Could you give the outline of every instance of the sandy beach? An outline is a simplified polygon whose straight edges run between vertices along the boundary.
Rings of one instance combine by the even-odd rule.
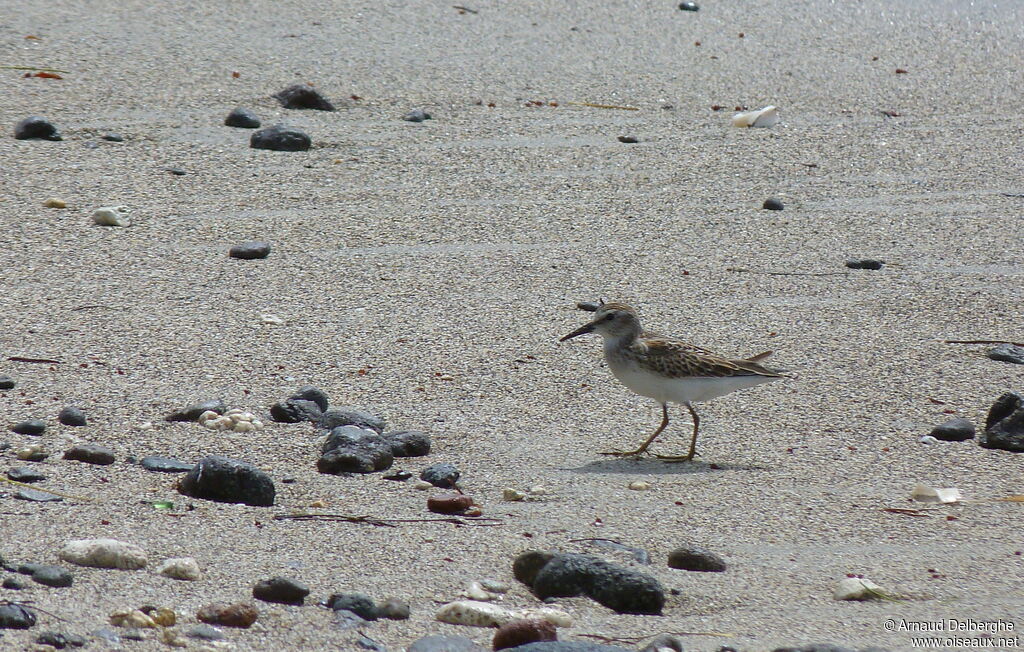
[[[357,630],[393,652],[430,633],[467,636],[488,649],[495,630],[439,623],[433,615],[474,580],[497,579],[513,587],[500,604],[519,609],[543,604],[512,577],[512,559],[527,549],[590,553],[651,575],[671,591],[662,616],[619,615],[584,597],[556,600],[575,620],[558,638],[640,647],[657,633],[678,632],[687,651],[763,651],[815,643],[911,651],[912,633],[888,630],[885,622],[998,621],[1024,628],[1023,504],[995,500],[1024,492],[1021,454],[982,448],[974,441],[921,443],[935,425],[963,416],[982,428],[991,403],[1005,391],[1024,391],[1024,366],[987,359],[987,345],[946,344],[945,340],[1021,340],[1024,188],[1020,97],[1024,74],[1024,4],[980,2],[704,1],[695,13],[668,2],[474,1],[461,10],[445,2],[0,2],[0,65],[58,69],[62,79],[23,77],[27,70],[0,68],[0,315],[0,370],[18,383],[0,395],[4,471],[24,464],[13,451],[38,442],[52,456],[31,466],[48,476],[37,487],[88,498],[41,504],[13,499],[18,487],[0,483],[0,555],[9,563],[59,564],[74,572],[74,585],[0,592],[40,610],[35,628],[0,631],[0,649],[31,649],[42,630],[91,636],[116,609],[152,605],[174,609],[184,630],[204,604],[250,600],[253,583],[280,575],[312,589],[304,607],[262,603],[256,626],[224,631],[232,650],[355,650],[358,631],[338,628],[320,601],[341,590],[408,601],[411,619],[378,621]],[[704,403],[697,461],[681,464],[604,457],[599,452],[636,445],[659,424],[660,409],[614,381],[595,336],[557,342],[590,318],[574,304],[601,298],[632,304],[648,328],[735,358],[766,351],[794,377]],[[322,434],[313,425],[272,423],[267,409],[305,384],[322,388],[337,405],[386,418],[389,430],[420,429],[434,440],[429,457],[395,460],[415,478],[393,483],[378,473],[340,477],[316,472]],[[221,454],[265,469],[277,486],[274,507],[223,504],[181,496],[172,474],[148,473],[132,462],[151,454],[185,461]],[[412,486],[422,467],[449,461],[494,528],[419,521],[392,528],[337,522],[273,520],[277,514],[316,513],[426,519],[428,494]],[[149,554],[149,569],[125,571],[73,567],[57,559],[65,541],[101,537],[136,543]],[[265,417],[263,431],[231,434],[162,420],[170,411],[212,397]],[[250,149],[250,130],[225,127],[223,118],[237,106],[308,133],[314,145],[306,153]],[[667,554],[683,544],[708,548],[729,562],[725,573],[694,573],[666,567]],[[284,109],[271,95],[308,81],[339,107],[335,112]],[[899,601],[836,602],[832,591],[848,573],[871,578]],[[674,405],[671,425],[651,451],[679,455],[689,443],[687,410]],[[58,126],[63,141],[14,140],[14,124],[35,114]],[[734,109],[778,106],[781,123],[767,130],[734,128]],[[168,557],[195,557],[204,576],[194,583],[165,578],[151,569]],[[61,452],[83,442],[112,448],[118,460],[108,467],[63,460]],[[959,488],[965,500],[948,506],[910,502],[915,484]],[[253,239],[273,245],[265,260],[230,259],[229,247]],[[93,225],[96,207],[129,206],[128,228]],[[597,538],[645,549],[650,565],[582,540]],[[88,426],[60,426],[56,414],[66,404],[83,408]],[[42,437],[12,433],[7,426],[33,417],[48,422]],[[522,502],[502,501],[504,489],[547,491]],[[885,261],[878,271],[847,269],[851,257]],[[153,634],[122,649],[166,649]],[[434,119],[414,124],[401,116],[419,107]],[[785,203],[782,212],[761,209],[770,196]]]

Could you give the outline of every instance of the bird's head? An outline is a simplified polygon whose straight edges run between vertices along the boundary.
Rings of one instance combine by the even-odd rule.
[[[581,335],[589,333],[596,333],[607,339],[616,339],[626,337],[634,337],[640,334],[641,330],[639,321],[635,311],[626,304],[612,302],[599,304],[594,312],[593,320],[560,339],[563,342]]]

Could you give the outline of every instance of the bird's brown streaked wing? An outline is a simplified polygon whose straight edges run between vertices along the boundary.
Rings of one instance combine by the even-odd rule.
[[[755,361],[747,360],[732,360],[676,339],[658,337],[639,340],[634,344],[633,352],[661,374],[671,378],[686,377],[725,377],[755,375],[778,378],[781,374],[762,366]]]

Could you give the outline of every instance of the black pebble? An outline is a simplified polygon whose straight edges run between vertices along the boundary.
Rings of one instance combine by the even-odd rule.
[[[974,424],[970,420],[962,418],[956,418],[947,421],[935,427],[930,434],[937,439],[945,441],[962,441],[973,439],[976,433]]]
[[[337,427],[350,425],[373,430],[378,433],[383,433],[386,426],[385,420],[381,418],[360,410],[333,408],[324,412],[319,421],[320,427],[326,430],[332,430]]]
[[[635,136],[618,136],[618,141],[622,143],[633,144],[638,143],[639,139]]]
[[[1007,343],[1004,343],[990,349],[986,353],[987,357],[993,360],[1006,362],[1014,364],[1024,364],[1024,347],[1019,346]]]
[[[41,139],[53,141],[61,141],[62,138],[54,125],[42,117],[36,116],[31,116],[20,121],[16,126],[14,132],[15,138],[20,140],[31,139]]]
[[[11,376],[7,375],[0,375],[0,390],[8,390],[12,389],[16,386],[16,382]]]
[[[123,142],[124,138],[120,134],[114,133],[107,133],[102,136],[103,140],[111,142]]]
[[[93,444],[83,444],[72,447],[64,453],[63,458],[67,460],[80,461],[86,463],[98,465],[107,465],[112,464],[115,460],[115,454],[111,449],[101,446]]]
[[[49,631],[40,633],[35,640],[37,644],[50,646],[57,649],[64,649],[68,647],[81,647],[85,646],[87,642],[85,638],[77,635],[58,632]]]
[[[432,119],[432,115],[421,109],[415,109],[403,115],[402,119],[411,122],[421,122]]]
[[[688,11],[695,12],[699,10],[699,6],[694,2],[683,2],[679,4],[678,8],[683,11]]]
[[[378,434],[356,426],[339,426],[331,431],[321,450],[321,456],[317,463],[318,472],[330,474],[353,473],[368,473],[388,469],[393,463],[393,455],[391,445]]]
[[[260,241],[252,241],[230,247],[229,256],[233,258],[246,260],[259,259],[263,259],[267,257],[271,250],[271,244]]]
[[[1024,452],[1024,395],[1016,392],[1006,392],[993,403],[986,418],[985,430],[978,440],[979,445],[985,448],[1006,450],[1013,452]]]
[[[30,467],[17,467],[9,470],[6,475],[11,480],[24,483],[32,483],[46,480],[46,476],[36,471]]]
[[[311,138],[305,133],[297,129],[281,125],[275,126],[259,130],[252,134],[250,141],[250,148],[280,151],[307,151],[311,146]]]
[[[172,458],[157,456],[146,456],[140,461],[140,465],[148,471],[155,472],[173,473],[188,472],[193,468],[194,464],[186,463]]]
[[[533,580],[532,588],[535,595],[542,600],[552,597],[569,597],[584,595],[618,613],[661,615],[665,600],[664,589],[656,579],[648,575],[591,556],[569,553],[555,554],[537,573]]]
[[[848,259],[845,263],[846,268],[854,269],[879,270],[884,266],[884,261],[873,259]]]
[[[80,408],[72,406],[67,406],[62,409],[58,415],[58,420],[61,424],[69,426],[85,426],[87,422],[85,414]]]
[[[15,577],[8,577],[3,580],[2,586],[4,589],[15,590],[21,590],[25,588],[25,585],[22,581]]]
[[[314,402],[322,413],[327,411],[329,406],[329,396],[322,390],[313,386],[303,386],[288,398],[294,399],[310,401]]]
[[[228,409],[222,400],[217,399],[215,400],[209,400],[194,404],[186,408],[171,413],[166,416],[165,420],[171,422],[192,422],[197,421],[200,415],[207,411],[212,411],[218,414],[222,414]]]
[[[310,591],[305,585],[289,578],[275,577],[270,579],[261,581],[254,585],[252,592],[254,598],[267,602],[298,605],[303,604],[305,597],[309,595]]]
[[[416,457],[428,455],[431,449],[431,441],[428,435],[420,431],[411,430],[387,433],[383,438],[392,446],[392,454],[396,457]]]
[[[784,209],[782,201],[776,198],[768,198],[763,202],[762,209],[769,210],[780,211]]]
[[[224,124],[231,127],[251,129],[260,128],[261,122],[257,116],[251,111],[242,107],[238,107],[231,111],[225,119]]]
[[[10,431],[20,434],[38,436],[42,435],[46,429],[46,424],[43,420],[37,419],[31,419],[13,425],[10,427]]]
[[[372,599],[366,595],[361,593],[335,593],[330,596],[327,602],[327,606],[335,611],[349,611],[368,621],[378,620],[379,612]]]
[[[178,492],[193,497],[228,503],[242,503],[253,506],[273,506],[276,493],[273,481],[267,474],[247,463],[219,456],[209,456],[204,458],[185,476],[178,483]]]
[[[684,570],[702,572],[724,572],[727,568],[726,562],[718,555],[705,549],[694,546],[685,546],[674,549],[668,556],[668,567]]]
[[[54,587],[67,587],[72,585],[73,581],[72,573],[58,566],[40,566],[32,573],[31,578],[34,582],[44,585]]]
[[[284,108],[293,109],[311,109],[327,111],[335,111],[335,106],[315,88],[307,84],[295,84],[284,89],[273,96]]]
[[[312,401],[299,399],[289,398],[282,402],[275,403],[271,406],[270,411],[271,418],[275,421],[281,423],[291,423],[310,422],[319,423],[322,414],[317,404]]]
[[[169,167],[164,169],[176,176],[183,176],[187,174],[187,172],[180,168],[173,167]]]
[[[30,628],[36,624],[36,615],[29,609],[17,604],[2,604],[0,607],[0,629],[26,629]]]
[[[436,463],[425,468],[420,475],[420,479],[440,488],[453,488],[459,480],[461,473],[454,465],[447,463]]]

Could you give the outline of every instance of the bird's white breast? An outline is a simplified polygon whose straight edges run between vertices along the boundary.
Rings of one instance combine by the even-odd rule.
[[[618,380],[638,394],[652,398],[660,402],[684,403],[705,401],[777,379],[769,376],[747,375],[724,377],[700,377],[670,378],[653,372],[631,360],[608,356],[607,360],[610,368]]]

